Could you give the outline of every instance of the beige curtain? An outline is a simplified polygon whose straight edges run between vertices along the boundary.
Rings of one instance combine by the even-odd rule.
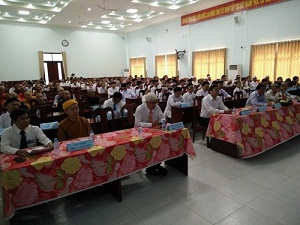
[[[176,76],[178,75],[178,61],[177,54],[170,54],[166,55],[166,63],[167,61],[166,65],[167,69],[166,67],[167,72],[166,72],[169,77]]]
[[[209,50],[193,52],[192,67],[193,75],[197,77],[198,79],[201,78],[206,78],[206,74],[210,74],[213,81],[221,77],[221,75],[225,74],[226,58],[226,48],[223,49]]]
[[[68,75],[67,72],[67,63],[66,56],[66,52],[61,52],[63,61],[62,63],[63,63],[64,74],[62,75],[64,75],[63,79],[66,79]]]
[[[276,78],[281,76],[284,80],[287,78],[291,78],[291,80],[293,76],[299,76],[300,72],[300,41],[298,40],[299,41],[284,42],[278,43],[278,48],[276,64],[275,71],[275,80]]]
[[[146,73],[146,68],[145,66],[146,62],[146,58],[144,57],[141,57],[137,58],[130,58],[130,72],[132,76],[137,75],[139,76],[142,75],[145,77]]]
[[[157,77],[162,78],[165,74],[166,76],[165,65],[166,67],[165,59],[165,55],[157,55],[159,56],[155,56],[155,60],[156,76],[159,76]]]
[[[251,48],[250,72],[251,77],[256,76],[259,80],[263,79],[266,75],[269,75],[271,80],[274,80],[275,76],[275,61],[276,47],[276,43],[270,43],[272,44],[256,45],[252,45]]]
[[[226,49],[215,49],[217,50],[212,50],[210,51],[209,62],[209,73],[211,77],[212,80],[220,79],[222,75],[226,74],[225,73],[226,55]]]
[[[44,51],[38,51],[39,65],[40,78],[43,78],[44,79],[45,72],[44,69],[43,52]]]

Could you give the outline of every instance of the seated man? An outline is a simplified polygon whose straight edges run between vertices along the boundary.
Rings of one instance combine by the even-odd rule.
[[[148,127],[158,127],[160,122],[164,117],[164,116],[160,108],[157,104],[158,100],[156,95],[152,93],[148,93],[145,97],[146,103],[143,104],[138,106],[135,113],[135,126]],[[146,172],[151,175],[161,175],[166,176],[168,172],[167,169],[164,168],[158,164],[157,164],[146,169]]]
[[[37,146],[37,141],[45,146],[52,147],[52,143],[50,139],[45,135],[39,127],[30,125],[29,112],[24,109],[18,108],[13,111],[10,114],[11,119],[14,123],[14,125],[4,130],[1,137],[1,152],[8,154],[16,154],[24,158],[29,156],[28,152],[24,148]]]
[[[66,91],[63,92],[63,98],[58,102],[57,109],[58,112],[62,112],[63,110],[63,106],[62,106],[64,102],[68,101],[68,100],[72,99],[71,93],[70,92],[66,90]]]
[[[112,96],[115,92],[119,92],[119,88],[116,83],[117,82],[114,81],[110,82],[110,86],[107,91],[108,92],[108,96],[111,97],[112,97]]]
[[[182,92],[182,88],[180,87],[175,87],[173,91],[175,92],[171,95],[169,97],[167,101],[167,105],[165,110],[164,113],[165,117],[166,117],[168,122],[171,122],[171,107],[179,107],[182,102],[183,104],[184,100],[181,94]]]
[[[246,106],[258,106],[267,105],[267,102],[265,94],[266,86],[264,84],[260,84],[256,87],[256,91],[253,91],[250,95],[246,103]]]
[[[233,111],[232,110],[227,108],[224,104],[222,99],[219,95],[219,89],[217,85],[211,85],[209,89],[210,94],[204,97],[202,101],[202,105],[200,115],[200,124],[205,127],[208,127],[209,123],[210,117],[212,114],[221,113],[229,114]]]
[[[268,90],[265,95],[268,102],[273,101],[273,103],[278,96],[279,98],[280,86],[277,84],[272,84],[271,87],[272,88]]]
[[[208,89],[209,91],[209,87],[210,85],[208,81],[203,81],[201,85],[201,89],[198,90],[196,94],[196,96],[202,96],[204,97],[208,95],[209,94]]]
[[[194,99],[196,96],[194,92],[194,87],[192,83],[188,83],[186,86],[186,88],[187,92],[183,95],[183,98],[185,102],[188,102],[192,104],[194,103]]]
[[[116,118],[120,117],[121,113],[121,108],[126,104],[122,101],[122,94],[119,92],[115,92],[113,95],[113,97],[107,100],[103,103],[103,108],[105,108],[109,107],[113,109],[115,118]]]
[[[89,136],[91,129],[90,125],[87,119],[83,117],[79,116],[79,113],[78,102],[72,99],[65,102],[64,102],[62,106],[64,111],[67,115],[67,118],[66,118],[59,123],[59,125],[57,135],[59,141],[71,140],[76,138]]]
[[[121,85],[121,89],[122,89],[121,93],[123,97],[122,101],[123,100],[125,103],[126,99],[127,98],[136,98],[136,94],[129,88],[127,87],[127,83],[122,83]]]
[[[8,99],[7,99],[4,105],[7,109],[7,112],[1,115],[0,118],[0,128],[7,128],[11,126],[12,126],[12,121],[10,115],[11,112],[20,107],[20,102],[17,98],[13,97]]]
[[[100,97],[95,95],[95,90],[93,89],[89,89],[87,92],[88,96],[87,101],[89,103],[89,107],[90,106],[100,105],[99,104]]]

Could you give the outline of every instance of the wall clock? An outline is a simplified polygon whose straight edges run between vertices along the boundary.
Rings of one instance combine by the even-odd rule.
[[[65,40],[62,40],[61,44],[65,47],[66,47],[70,44],[69,43],[68,41],[64,39]]]

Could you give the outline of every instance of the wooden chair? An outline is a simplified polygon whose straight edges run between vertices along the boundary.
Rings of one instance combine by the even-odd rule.
[[[52,105],[46,104],[47,105],[42,105],[34,106],[32,110],[33,114],[37,115],[37,111],[39,110],[39,119],[40,123],[43,123],[52,122],[53,118],[53,109]]]
[[[79,112],[85,117],[86,117],[86,108],[88,108],[88,104],[87,101],[78,101]]]
[[[244,107],[242,99],[243,99],[243,92],[241,91],[239,92],[235,92],[234,97],[234,106],[235,108],[239,108]]]
[[[112,108],[108,107],[106,108],[100,108],[96,109],[93,113],[94,125],[93,127],[94,131],[95,134],[104,133],[115,130],[114,129],[114,113]],[[110,112],[111,112],[112,120],[108,120],[107,117],[107,113]],[[98,116],[100,116],[101,120],[101,121],[98,122],[97,117]]]
[[[194,100],[194,113],[193,130],[193,143],[195,140],[196,132],[202,132],[203,136],[202,135],[202,139],[203,141],[207,130],[207,127],[202,126],[199,121],[201,111],[202,103],[203,96],[196,96]],[[209,139],[207,136],[207,147],[209,147]]]
[[[121,109],[122,121],[123,125],[123,129],[128,128],[132,128],[134,127],[135,119],[134,114],[136,109],[138,105],[136,103],[133,103],[129,104],[125,104]],[[125,108],[127,111],[127,117],[124,116],[124,112]]]

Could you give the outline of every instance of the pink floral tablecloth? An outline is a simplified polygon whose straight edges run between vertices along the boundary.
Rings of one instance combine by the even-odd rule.
[[[264,112],[256,112],[246,116],[222,114],[216,114],[211,117],[209,126],[207,132],[207,136],[216,138],[239,146],[241,150],[240,157],[247,158],[261,153],[291,138],[300,134],[300,104],[296,104],[284,107],[277,109],[268,109]]]
[[[186,153],[192,157],[196,156],[188,129],[184,129],[171,132],[165,132],[160,130],[143,128],[143,132],[140,136],[135,129],[130,129],[97,135],[95,137],[95,146],[91,148],[72,152],[66,150],[67,141],[60,144],[60,150],[58,153],[54,151],[33,156],[22,163],[16,163],[13,159],[17,156],[1,154],[1,174],[3,205],[3,210],[5,218],[11,218],[17,208],[21,208],[43,202],[60,197],[114,180],[162,161],[178,157]]]

